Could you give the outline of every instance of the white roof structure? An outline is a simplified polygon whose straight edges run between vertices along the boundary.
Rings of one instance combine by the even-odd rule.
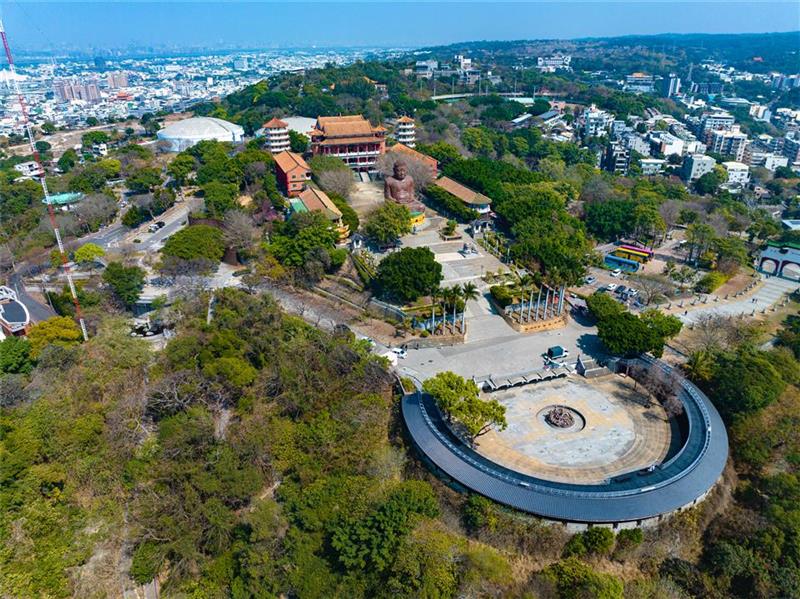
[[[157,136],[159,140],[170,142],[170,150],[177,152],[184,150],[204,140],[215,140],[223,142],[232,142],[237,143],[242,141],[244,134],[243,127],[221,119],[210,117],[194,117],[175,122],[158,131]]]

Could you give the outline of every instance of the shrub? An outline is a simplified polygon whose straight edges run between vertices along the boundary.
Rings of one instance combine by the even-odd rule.
[[[619,531],[616,541],[618,550],[626,550],[640,545],[643,541],[643,533],[641,529],[637,528],[625,529]]]
[[[203,258],[217,262],[221,260],[224,254],[223,234],[221,230],[207,225],[192,225],[177,232],[166,240],[162,253],[166,256],[172,256],[185,260],[190,260],[198,258]]]
[[[495,302],[502,308],[504,308],[513,303],[513,296],[509,287],[505,285],[495,285],[490,288],[490,293]]]
[[[695,290],[701,293],[710,293],[712,292],[721,286],[727,281],[729,277],[723,273],[718,271],[711,271],[704,276],[695,284]]]

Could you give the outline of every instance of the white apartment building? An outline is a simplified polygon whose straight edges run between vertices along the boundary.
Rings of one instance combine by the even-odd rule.
[[[655,131],[650,134],[650,142],[653,153],[660,154],[667,156],[673,154],[682,155],[684,151],[684,144],[683,140],[671,134],[664,131]]]
[[[693,181],[705,174],[712,171],[716,163],[712,157],[700,154],[686,156],[684,160],[682,168],[682,177],[687,181]]]
[[[711,132],[710,138],[707,150],[724,156],[730,156],[737,162],[741,162],[744,156],[746,144],[748,139],[746,134],[736,131],[715,130]]]
[[[583,114],[584,126],[583,128],[585,137],[597,137],[607,135],[609,128],[614,120],[614,116],[605,111],[597,109],[595,105],[591,105],[589,108],[585,109]]]
[[[728,175],[727,184],[733,186],[745,186],[749,181],[750,177],[749,172],[749,168],[747,165],[740,162],[732,161],[724,162],[722,164]]]

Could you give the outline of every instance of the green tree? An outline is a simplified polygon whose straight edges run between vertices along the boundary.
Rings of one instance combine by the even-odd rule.
[[[224,254],[223,232],[217,228],[206,225],[191,225],[177,232],[167,239],[162,251],[165,256],[171,256],[184,260],[191,260],[201,258],[217,263],[221,260]]]
[[[302,154],[308,151],[309,141],[310,141],[308,137],[304,135],[293,130],[289,131],[290,144],[290,148],[292,152],[298,153]]]
[[[107,132],[101,131],[90,131],[82,135],[81,141],[84,148],[90,147],[95,144],[107,143],[110,141],[110,137]],[[87,123],[88,125],[88,118]]]
[[[105,250],[97,244],[89,242],[78,248],[74,253],[74,259],[77,263],[82,264],[93,262],[102,257],[105,256]]]
[[[318,255],[320,250],[327,255],[334,247],[339,235],[331,226],[325,215],[318,211],[308,213],[295,214],[289,221],[282,226],[277,227],[269,247],[270,252],[284,265],[294,267],[302,267],[313,255]]]
[[[138,299],[145,282],[145,272],[137,266],[126,267],[119,262],[110,262],[103,273],[102,277],[104,282],[109,285],[115,297],[126,306],[132,306]]]
[[[71,171],[74,166],[78,163],[79,159],[77,152],[73,149],[69,147],[62,155],[57,162],[57,167],[65,173]]]
[[[436,261],[433,253],[427,248],[404,248],[399,251],[391,254],[382,260],[378,267],[375,283],[379,291],[383,294],[397,299],[402,302],[414,301],[421,296],[431,293],[438,288],[442,278],[442,265]]]
[[[377,243],[383,245],[395,242],[398,238],[411,232],[411,214],[407,207],[393,202],[387,202],[367,216],[364,229],[366,234]]]
[[[0,342],[0,373],[5,374],[29,374],[33,367],[33,363],[31,357],[31,344],[27,339],[14,336],[9,336]]]
[[[486,433],[493,427],[498,427],[501,431],[507,427],[505,416],[505,407],[495,400],[482,400],[479,396],[479,390],[474,381],[467,380],[449,371],[439,373],[423,383],[423,391],[430,394],[444,414],[451,420],[459,422],[465,429],[473,442],[477,437]]]
[[[41,353],[47,346],[52,345],[63,347],[69,347],[80,343],[82,339],[82,334],[79,326],[74,320],[68,317],[56,316],[33,325],[30,330],[27,337],[30,344],[30,354],[32,359],[38,359]]]
[[[190,154],[181,152],[170,163],[167,168],[167,174],[175,180],[178,185],[184,185],[187,181],[189,176],[195,169],[196,165],[195,160]]]
[[[206,210],[209,216],[216,218],[222,218],[226,212],[237,206],[236,200],[238,196],[238,186],[234,184],[223,183],[216,181],[212,181],[202,185]]]
[[[470,150],[481,156],[488,156],[494,154],[494,140],[489,129],[472,127],[464,129],[461,139],[465,146]]]
[[[160,170],[154,167],[143,167],[134,171],[131,175],[126,178],[126,184],[129,190],[135,194],[142,194],[150,191],[161,184],[162,180]]]
[[[597,572],[590,566],[573,557],[569,557],[547,567],[543,573],[544,579],[552,583],[557,590],[559,597],[563,599],[580,599],[584,597],[590,597],[594,599],[623,599],[623,586],[622,581],[612,575]]]
[[[42,133],[46,135],[50,135],[56,132],[57,128],[51,121],[45,121],[41,126]]]

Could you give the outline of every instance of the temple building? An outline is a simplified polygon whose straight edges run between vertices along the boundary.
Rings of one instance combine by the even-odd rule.
[[[289,151],[285,151],[275,155],[276,178],[281,189],[285,191],[288,197],[294,197],[300,194],[306,187],[307,182],[311,177],[311,172],[310,168],[302,157],[298,154]]]
[[[394,136],[398,143],[400,143],[410,148],[414,148],[416,140],[415,120],[407,116],[402,116],[397,121],[395,129]]]
[[[290,199],[290,209],[293,214],[297,213],[318,211],[322,212],[332,225],[339,235],[339,242],[343,242],[349,237],[350,233],[349,226],[342,221],[342,213],[328,196],[323,191],[310,187],[294,198]]]
[[[342,159],[351,169],[359,171],[367,171],[374,170],[377,160],[385,151],[385,143],[386,129],[381,126],[373,127],[362,115],[350,115],[333,117],[318,117],[315,128],[310,132],[311,140],[311,150],[313,155],[333,156]]]
[[[290,150],[290,141],[288,124],[276,118],[273,118],[262,126],[262,128],[257,133],[265,138],[264,148],[274,154]]]

